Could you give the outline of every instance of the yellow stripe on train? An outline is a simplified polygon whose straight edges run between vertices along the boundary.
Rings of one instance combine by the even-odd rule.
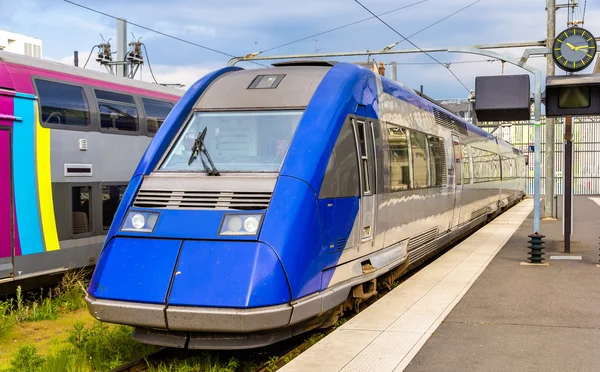
[[[52,251],[60,249],[57,232],[54,208],[51,178],[50,139],[50,129],[42,127],[39,117],[38,103],[36,101],[35,106],[36,143],[37,183],[38,187],[40,215],[42,224],[42,228],[46,251]]]

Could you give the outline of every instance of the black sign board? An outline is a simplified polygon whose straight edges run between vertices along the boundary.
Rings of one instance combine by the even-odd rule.
[[[476,77],[475,104],[476,115],[479,121],[506,121],[529,120],[531,116],[530,83],[530,79],[529,75],[504,75],[500,76],[490,76]]]

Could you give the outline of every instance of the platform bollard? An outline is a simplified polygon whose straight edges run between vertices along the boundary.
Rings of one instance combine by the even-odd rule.
[[[528,260],[533,264],[542,264],[544,259],[542,256],[546,253],[542,252],[544,248],[543,245],[545,243],[542,239],[546,236],[537,233],[527,236],[532,239],[528,241],[531,245],[528,247],[531,249],[528,253],[529,255]]]

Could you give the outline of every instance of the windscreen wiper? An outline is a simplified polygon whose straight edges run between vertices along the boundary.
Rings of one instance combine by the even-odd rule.
[[[220,174],[214,165],[208,153],[204,144],[204,140],[207,130],[206,126],[203,131],[198,135],[194,142],[191,155],[188,161],[188,165],[191,165],[197,155],[199,156],[205,171],[209,175],[219,176]],[[211,166],[210,169],[204,160],[201,153],[205,154]]]

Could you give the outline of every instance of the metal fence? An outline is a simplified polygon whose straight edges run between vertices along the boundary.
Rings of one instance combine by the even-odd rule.
[[[575,194],[585,195],[600,194],[600,117],[573,117],[573,170],[574,178],[573,189]],[[514,122],[510,123],[504,123],[493,133],[523,151],[529,157],[529,162],[526,191],[528,195],[533,195],[534,165],[534,154],[531,148],[534,144],[534,125],[529,122]],[[562,194],[563,188],[563,136],[564,119],[555,119],[555,180],[554,184],[555,194]],[[541,195],[545,194],[544,186],[545,178],[545,129],[546,121],[542,116],[541,125]],[[493,128],[486,128],[489,132]]]

